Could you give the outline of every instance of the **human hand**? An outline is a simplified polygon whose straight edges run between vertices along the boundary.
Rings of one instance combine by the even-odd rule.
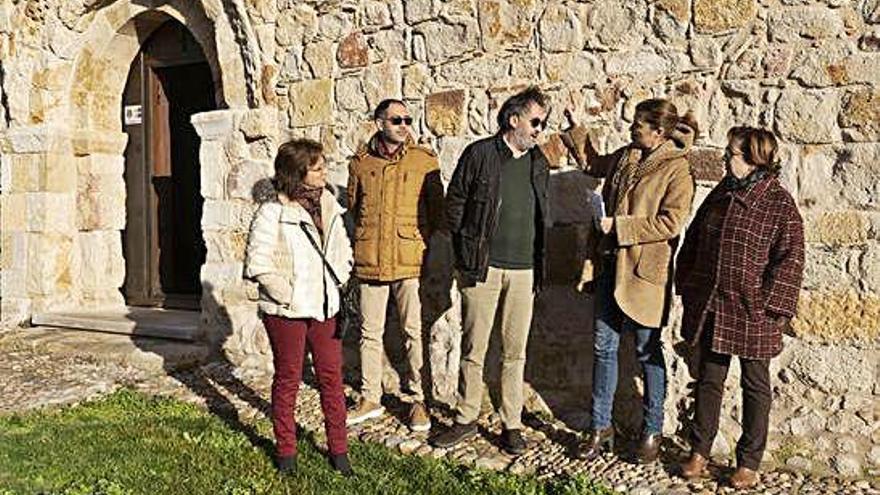
[[[614,224],[614,217],[603,217],[600,221],[600,227],[601,231],[605,234],[609,234],[613,230]]]
[[[572,110],[570,107],[566,107],[563,111],[563,113],[565,117],[570,128],[574,128],[577,124],[577,123],[573,115]]]

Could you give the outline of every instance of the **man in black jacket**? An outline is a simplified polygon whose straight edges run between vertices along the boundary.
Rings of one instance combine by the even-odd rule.
[[[483,364],[498,306],[501,305],[502,367],[502,445],[509,454],[522,454],[526,447],[522,434],[523,383],[526,347],[531,323],[534,293],[542,284],[545,247],[544,230],[549,218],[548,186],[549,168],[547,159],[537,146],[537,138],[546,126],[548,111],[548,99],[534,86],[511,97],[503,104],[498,116],[500,131],[496,135],[473,143],[464,150],[448,187],[446,212],[453,241],[457,279],[462,296],[462,359],[456,420],[454,426],[433,438],[433,445],[447,448],[475,435],[483,390]]]

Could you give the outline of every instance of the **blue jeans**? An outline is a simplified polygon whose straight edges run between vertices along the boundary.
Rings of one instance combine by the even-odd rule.
[[[606,264],[596,283],[596,304],[594,348],[594,365],[592,389],[592,430],[599,430],[611,426],[614,397],[618,381],[618,352],[621,335],[627,331],[635,331],[637,357],[642,366],[645,380],[645,390],[643,398],[643,434],[662,434],[663,418],[663,405],[666,393],[666,373],[659,328],[644,327],[624,314],[614,299],[614,273],[613,264]]]

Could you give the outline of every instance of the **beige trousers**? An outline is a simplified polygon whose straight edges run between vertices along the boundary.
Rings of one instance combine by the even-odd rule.
[[[420,402],[424,400],[422,388],[423,351],[422,338],[421,305],[419,294],[419,278],[409,278],[388,283],[380,283],[361,281],[360,288],[360,300],[362,320],[360,349],[362,378],[362,395],[365,399],[379,404],[383,390],[382,383],[384,352],[383,342],[389,293],[393,293],[397,305],[405,341],[405,348],[409,364],[408,375],[403,383],[413,394],[413,399]]]
[[[490,266],[486,281],[471,287],[462,288],[462,358],[456,423],[470,423],[479,417],[484,385],[483,376],[484,361],[499,304],[501,308],[502,363],[501,372],[501,420],[506,429],[522,429],[521,415],[523,403],[524,374],[527,342],[532,319],[533,303],[533,269],[501,269]]]

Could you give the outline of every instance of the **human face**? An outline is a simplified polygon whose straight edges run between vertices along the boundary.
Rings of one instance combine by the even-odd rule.
[[[734,140],[729,142],[724,154],[724,160],[726,172],[731,175],[738,178],[744,178],[754,171],[756,167],[748,163],[744,158],[742,151],[742,142]]]
[[[303,179],[303,185],[310,189],[323,188],[326,184],[327,173],[326,162],[322,155],[315,164],[308,168],[305,176]]]
[[[544,108],[533,102],[532,102],[525,113],[521,115],[515,115],[511,117],[510,121],[512,128],[506,132],[506,136],[510,144],[519,151],[523,152],[528,150],[535,146],[542,131],[546,128],[548,111]]]
[[[410,126],[412,122],[412,118],[405,106],[398,103],[393,103],[388,107],[383,118],[376,120],[380,132],[383,139],[389,144],[398,145],[404,143],[410,134]]]
[[[637,147],[649,151],[654,149],[665,141],[662,130],[654,128],[637,113],[634,120],[630,128],[631,138],[632,144]]]

